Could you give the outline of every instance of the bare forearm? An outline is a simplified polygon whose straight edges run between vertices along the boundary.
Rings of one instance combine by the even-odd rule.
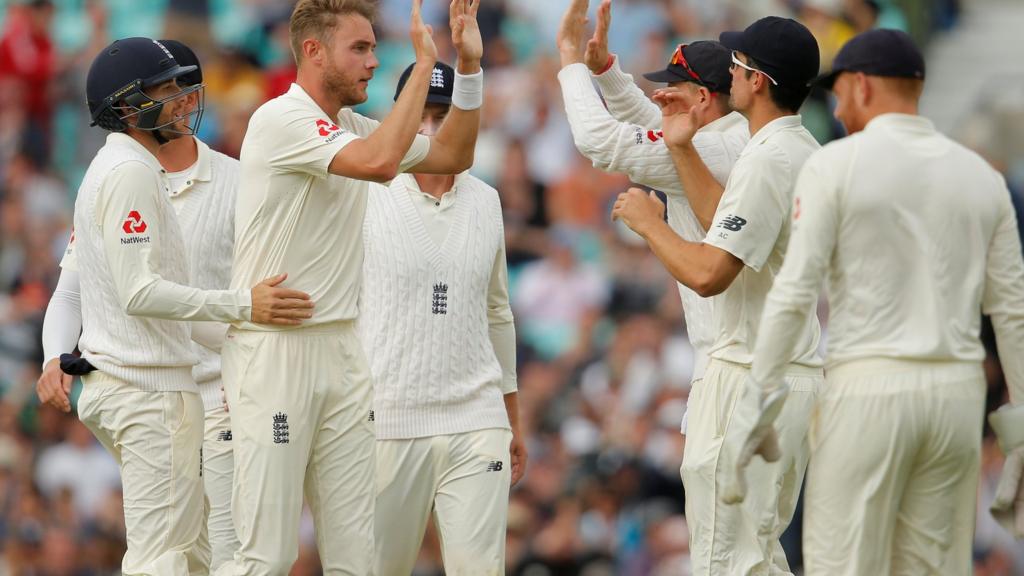
[[[387,163],[393,165],[396,172],[401,161],[410,147],[419,127],[429,87],[429,80],[432,73],[434,63],[430,61],[417,61],[405,86],[391,111],[375,131],[366,138],[367,143],[374,154],[386,159]]]
[[[710,296],[719,293],[715,267],[705,255],[707,246],[686,241],[676,234],[666,223],[659,221],[642,234],[654,254],[676,280],[702,296]]]
[[[690,205],[702,226],[706,230],[710,229],[720,200],[725,188],[717,181],[701,158],[695,147],[691,144],[685,146],[672,148],[671,153],[679,178]]]

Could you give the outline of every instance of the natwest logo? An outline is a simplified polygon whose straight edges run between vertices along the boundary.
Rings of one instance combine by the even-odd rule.
[[[336,125],[325,120],[320,119],[316,121],[316,125],[319,129],[319,134],[324,137],[329,136],[333,132],[338,131],[340,128]]]
[[[144,233],[147,229],[147,224],[142,218],[140,213],[136,210],[129,211],[129,213],[127,218],[122,225],[123,232],[128,235],[133,234],[139,234]]]

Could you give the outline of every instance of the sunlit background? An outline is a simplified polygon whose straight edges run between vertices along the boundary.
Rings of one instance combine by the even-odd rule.
[[[510,498],[507,573],[521,576],[688,575],[689,569],[683,489],[678,474],[682,448],[680,428],[693,361],[675,285],[637,237],[609,221],[610,202],[629,180],[595,170],[574,149],[559,90],[554,38],[565,0],[484,0],[478,16],[485,43],[485,105],[474,173],[499,189],[503,201],[513,303],[519,338],[519,382],[522,424],[530,451],[529,473]],[[84,102],[85,75],[96,52],[114,39],[130,36],[179,39],[193,47],[203,61],[207,105],[200,137],[216,149],[237,157],[250,114],[263,102],[285,91],[295,74],[287,43],[290,0],[0,0],[0,575],[95,575],[117,573],[125,544],[117,466],[75,416],[40,406],[33,390],[42,360],[40,337],[43,315],[59,272],[57,264],[68,238],[77,184],[105,135],[89,125]],[[1019,0],[614,0],[610,46],[633,76],[664,66],[676,43],[710,38],[769,14],[797,17],[817,35],[825,68],[845,41],[860,31],[879,26],[907,29],[926,50],[929,77],[922,110],[944,131],[986,156],[1018,192],[1024,183],[1024,2]],[[1014,542],[986,513],[1002,461],[990,433],[984,443],[975,550],[976,576],[1024,575],[1024,544]],[[382,0],[377,28],[379,66],[362,112],[379,118],[389,110],[397,74],[413,59],[406,35],[411,0]],[[822,143],[841,135],[824,94],[814,93],[803,111],[804,122]],[[311,520],[307,513],[295,575],[319,574]],[[1005,384],[988,335],[989,408],[1005,402]],[[445,59],[453,54],[445,39],[447,6],[442,0],[424,0]],[[442,574],[436,536],[427,535],[416,576]],[[799,518],[785,540],[792,565],[800,566]]]

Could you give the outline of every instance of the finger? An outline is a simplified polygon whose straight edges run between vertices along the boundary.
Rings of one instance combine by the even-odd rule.
[[[306,293],[298,290],[291,289],[279,288],[271,291],[270,294],[271,298],[278,299],[287,299],[310,300],[310,296]]]
[[[312,312],[308,310],[290,308],[285,309],[275,309],[270,312],[272,318],[308,319],[312,317]]]
[[[287,277],[287,273],[282,273],[265,279],[260,283],[269,286],[276,286],[283,282]]]
[[[274,325],[297,326],[302,324],[301,320],[286,318],[275,317],[271,317],[268,321],[263,323],[268,323]]]
[[[471,18],[476,19],[478,9],[480,4],[480,0],[467,0],[468,8],[466,12]]]
[[[604,0],[599,7],[597,17],[598,15],[597,22],[594,34],[594,38],[606,41],[610,23],[611,0]]]
[[[413,0],[411,14],[411,20],[414,25],[422,24],[421,11],[421,6],[422,0]]]
[[[269,307],[272,310],[296,309],[307,310],[311,310],[315,307],[313,302],[309,300],[305,300],[290,298],[277,298],[272,300]]]
[[[451,22],[455,21],[459,13],[459,10],[461,6],[461,0],[451,0],[449,7],[449,18]]]

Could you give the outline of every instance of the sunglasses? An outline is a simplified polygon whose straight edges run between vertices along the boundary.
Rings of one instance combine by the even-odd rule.
[[[732,64],[730,68],[731,70],[738,66],[746,70],[764,75],[773,85],[777,86],[780,84],[767,73],[761,70],[752,67],[744,63],[738,59],[736,50],[733,50],[731,56]]]
[[[686,73],[698,83],[703,86],[704,82],[696,71],[691,68],[686,59],[684,53],[684,48],[689,44],[679,44],[671,59],[670,64],[680,66],[684,69]]]

